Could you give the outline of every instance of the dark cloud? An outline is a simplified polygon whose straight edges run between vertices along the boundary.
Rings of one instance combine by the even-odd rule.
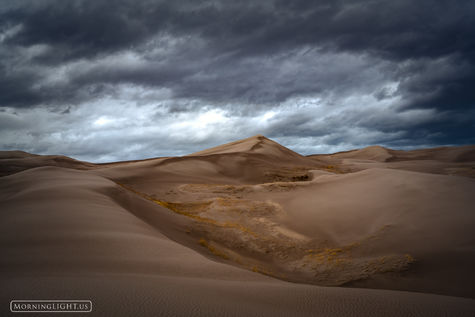
[[[78,0],[66,1],[24,1],[24,5],[2,13],[3,25],[12,25],[21,24],[22,28],[15,36],[7,40],[5,44],[27,46],[41,44],[51,45],[54,49],[54,54],[42,54],[34,59],[38,62],[57,63],[72,59],[90,58],[100,54],[108,53],[127,48],[141,42],[149,36],[159,31],[161,26],[166,22],[168,11],[166,3],[157,3],[152,7],[145,1],[97,1],[91,2]]]
[[[475,107],[475,91],[469,87],[475,87],[475,63],[472,64],[469,60],[460,58],[458,55],[451,55],[442,58],[434,59],[427,59],[401,67],[401,72],[400,76],[401,80],[400,91],[407,101],[407,107],[416,108],[436,108],[445,111],[462,111]]]
[[[89,104],[101,105],[108,100],[139,105],[155,104],[158,111],[148,115],[175,118],[181,114],[204,113],[212,109],[221,109],[245,126],[239,118],[252,118],[275,110],[279,115],[261,126],[262,131],[281,138],[314,137],[334,145],[351,136],[342,132],[347,127],[366,133],[377,131],[367,142],[380,142],[431,144],[475,143],[474,93],[475,79],[475,3],[471,1],[381,1],[363,0],[313,1],[302,0],[224,1],[163,1],[141,0],[88,1],[78,0],[0,1],[0,106],[35,111],[46,106],[65,116],[75,116],[72,109]],[[316,121],[315,116],[325,116],[326,122]],[[310,100],[315,101],[312,107],[304,106]],[[327,113],[320,113],[321,107],[327,108]]]
[[[40,103],[44,100],[42,94],[33,88],[33,86],[39,78],[35,73],[29,72],[17,72],[12,74],[8,74],[4,67],[0,67],[0,76],[0,105],[6,105],[16,107],[16,106],[31,105],[35,105]]]

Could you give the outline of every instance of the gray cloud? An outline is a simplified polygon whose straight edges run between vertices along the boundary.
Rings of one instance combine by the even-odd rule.
[[[41,0],[43,1],[0,2],[0,95],[1,147],[5,149],[19,148],[37,152],[57,152],[94,160],[137,158],[151,155],[182,154],[254,133],[262,133],[291,144],[304,139],[297,148],[304,152],[342,149],[379,143],[399,147],[431,145],[475,143],[474,89],[475,79],[475,4],[470,1],[417,1],[282,1],[278,0],[254,1],[80,1]],[[148,150],[154,147],[165,148],[146,133],[158,132],[168,150]],[[115,144],[129,144],[128,150],[119,150]],[[208,123],[200,125],[197,118]]]

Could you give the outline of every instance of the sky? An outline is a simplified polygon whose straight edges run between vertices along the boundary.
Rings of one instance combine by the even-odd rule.
[[[262,134],[301,154],[328,153],[374,145],[403,149],[452,145],[475,144],[475,1],[351,0],[316,1],[306,0],[199,1],[101,0],[88,1],[62,0],[0,0],[0,150],[21,150],[38,154],[59,154],[93,162],[102,162],[188,154],[214,146],[258,134]]]

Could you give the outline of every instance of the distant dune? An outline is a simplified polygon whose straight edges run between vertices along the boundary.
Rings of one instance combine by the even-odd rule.
[[[28,153],[21,151],[0,151],[0,177],[16,173],[25,170],[38,167],[51,166],[61,167],[82,170],[94,168],[95,164],[79,161],[65,156],[55,155],[37,155]]]
[[[0,245],[1,311],[7,314],[10,299],[91,299],[94,303],[93,315],[280,316],[475,316],[475,234],[475,146],[398,151],[376,146],[334,154],[302,156],[263,136],[259,135],[181,157],[171,157],[106,164],[92,164],[61,156],[41,156],[18,151],[0,153]]]

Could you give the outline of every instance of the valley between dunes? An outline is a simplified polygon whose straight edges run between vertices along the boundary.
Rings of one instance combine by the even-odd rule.
[[[0,315],[8,315],[10,299],[92,299],[93,315],[126,316],[212,316],[475,316],[475,146],[449,147],[408,151],[398,151],[375,146],[336,154],[302,156],[263,136],[259,135],[185,156],[101,164],[83,162],[62,156],[41,156],[18,151],[0,152],[0,282]]]

